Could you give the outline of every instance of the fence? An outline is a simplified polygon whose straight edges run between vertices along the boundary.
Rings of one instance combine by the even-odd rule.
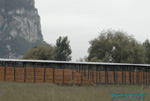
[[[48,83],[52,83],[64,85],[74,85],[72,84],[79,85],[83,85],[104,84],[129,84],[127,85],[134,84],[142,84],[149,85],[150,83],[150,65],[138,64],[129,64],[109,63],[104,63],[84,62],[72,62],[56,61],[52,61],[32,60],[24,60],[4,59],[0,59],[0,81],[16,82],[35,83],[44,83],[44,82]]]

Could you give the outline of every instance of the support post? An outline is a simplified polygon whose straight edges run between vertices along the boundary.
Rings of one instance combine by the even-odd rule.
[[[98,66],[96,66],[96,85],[97,83],[97,76]]]
[[[124,81],[123,76],[123,68],[124,67],[120,66],[122,73],[122,86],[123,84],[123,79]]]
[[[74,85],[74,69],[73,68],[75,67],[72,67],[72,85]]]
[[[146,67],[146,86],[147,84],[147,75],[148,67]]]
[[[118,84],[118,69],[119,69],[117,65],[117,70],[115,71],[116,73],[115,72],[116,78],[115,83]]]
[[[25,63],[23,63],[24,73],[24,82],[26,82],[26,67]]]
[[[14,83],[15,81],[15,65],[14,67]]]
[[[134,73],[135,67],[133,65],[133,84],[135,84],[134,81]]]
[[[64,69],[66,66],[66,65],[62,67],[63,69],[63,80],[62,85],[64,85]],[[61,64],[61,66],[62,66],[62,65]]]
[[[108,83],[108,77],[107,68],[108,67],[104,66],[105,70],[105,80],[106,86]]]
[[[34,63],[33,62],[34,74],[34,84],[36,81],[36,68]]]
[[[127,71],[125,67],[125,69],[125,86],[126,84],[126,73]]]
[[[143,73],[141,70],[141,81],[142,83],[140,84],[143,84],[143,75],[142,77]],[[142,66],[141,69],[142,71]]]
[[[45,74],[46,70],[46,66],[45,68],[43,64],[42,63],[42,68],[44,68],[44,84],[45,82],[45,77],[46,75]]]
[[[89,78],[89,65],[88,67],[88,80]]]
[[[81,64],[81,71],[82,69],[81,74],[81,85],[83,85],[83,66]]]
[[[140,82],[139,78],[140,76],[139,77],[140,71],[139,73],[140,70],[138,66],[137,71],[138,69],[137,74],[137,82],[139,86]]]
[[[144,70],[143,73],[143,85],[145,80]]]
[[[144,84],[144,71],[142,71],[143,76],[143,80],[142,84]]]
[[[4,81],[6,81],[6,62],[4,62]]]
[[[149,86],[150,84],[150,67],[148,67],[149,71],[149,79],[148,77],[149,81]]]
[[[115,75],[116,69],[117,68],[113,67],[114,71],[114,86],[115,84],[115,80],[116,82],[115,78],[116,80]]]
[[[131,86],[131,67],[129,65],[129,70],[130,70],[129,74],[129,78],[130,84]]]
[[[55,70],[53,66],[53,84],[55,82],[54,78],[55,74]]]
[[[101,84],[101,71],[99,71],[99,84]]]

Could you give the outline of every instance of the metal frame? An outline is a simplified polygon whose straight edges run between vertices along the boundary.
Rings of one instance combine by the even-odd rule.
[[[20,67],[20,63],[24,69],[24,82],[26,82],[26,67],[29,65],[34,68],[34,84],[36,81],[36,68],[39,63],[40,67],[44,68],[44,78],[43,82],[45,82],[45,68],[49,68],[53,68],[53,83],[55,83],[55,68],[58,68],[63,69],[63,78],[62,85],[64,85],[64,68],[65,70],[68,66],[69,69],[72,69],[72,80],[74,80],[74,70],[75,70],[80,73],[81,73],[81,85],[83,85],[83,80],[84,78],[88,78],[90,80],[90,84],[101,84],[102,74],[101,76],[102,67],[105,72],[105,83],[106,85],[109,84],[109,78],[108,74],[110,70],[114,72],[115,73],[111,76],[114,76],[113,81],[114,81],[114,85],[118,83],[118,71],[121,71],[122,75],[121,75],[122,80],[121,84],[127,84],[127,79],[129,79],[129,83],[130,85],[134,84],[138,83],[137,84],[141,83],[142,84],[149,84],[150,86],[150,75],[147,74],[150,73],[150,64],[136,64],[118,63],[113,63],[95,62],[75,62],[61,61],[57,61],[39,60],[32,60],[14,59],[2,59],[0,58],[1,65],[3,65],[4,69],[4,81],[6,81],[6,68],[9,67],[14,67],[14,82],[16,81],[15,78],[16,67]],[[136,80],[136,83],[134,79],[139,77],[139,79],[141,75],[141,80]],[[129,72],[129,78],[126,77],[126,72]],[[138,72],[136,75],[135,72],[136,72],[135,70],[137,67]],[[86,75],[85,73],[85,69],[87,70]],[[139,76],[139,72],[139,71],[141,72]],[[74,84],[74,83],[75,82],[71,83]],[[86,66],[85,68],[83,67]],[[95,80],[96,77],[96,82]],[[70,66],[71,64],[71,68]],[[95,73],[96,71],[96,75]],[[149,79],[149,83],[148,81]],[[46,67],[45,66],[46,64]]]
[[[42,60],[32,60],[18,59],[4,59],[0,58],[0,61],[11,62],[19,62],[34,63],[44,63],[59,64],[71,64],[86,65],[102,65],[109,66],[107,65],[117,66],[121,66],[119,65],[124,66],[137,66],[150,67],[150,64],[137,64],[123,63],[111,63],[97,62],[77,62],[63,61],[56,61]]]

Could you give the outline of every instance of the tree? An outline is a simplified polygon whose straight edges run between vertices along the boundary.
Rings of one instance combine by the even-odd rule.
[[[147,39],[143,44],[143,45],[145,48],[145,62],[148,64],[150,64],[150,41]]]
[[[56,55],[55,59],[59,61],[70,61],[71,60],[71,56],[70,56],[72,52],[70,45],[69,46],[70,41],[68,41],[68,37],[67,36],[65,37],[59,37],[56,41]]]
[[[88,62],[87,56],[82,57],[84,58],[80,58],[75,61],[79,62]]]
[[[55,54],[55,48],[53,46],[49,45],[38,45],[40,46],[36,46],[30,49],[25,53],[23,58],[26,59],[31,59],[46,60],[54,60]]]
[[[96,61],[109,62],[124,63],[144,63],[144,49],[142,45],[133,38],[135,37],[130,36],[126,33],[122,31],[106,30],[108,31],[103,30],[98,37],[90,41],[90,45],[91,45],[88,50],[89,54],[88,59],[90,61]]]

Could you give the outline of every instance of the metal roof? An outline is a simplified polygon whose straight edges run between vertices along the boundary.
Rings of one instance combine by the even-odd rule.
[[[109,66],[107,65],[112,66],[110,65],[115,66],[138,66],[141,67],[139,66],[146,67],[150,67],[150,64],[137,64],[123,63],[112,63],[98,62],[79,62],[65,61],[60,61],[46,60],[37,60],[23,59],[8,59],[0,58],[0,61],[9,62],[21,62],[36,63],[45,63],[60,64],[72,64],[76,65],[74,64],[79,65],[105,65]]]

